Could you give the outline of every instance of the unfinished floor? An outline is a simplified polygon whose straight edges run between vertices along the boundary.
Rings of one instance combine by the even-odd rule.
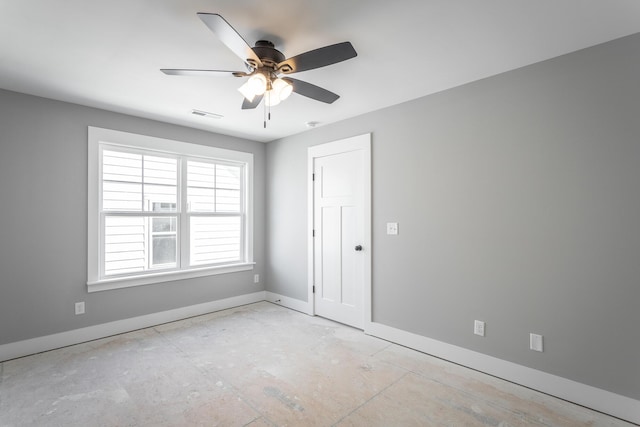
[[[332,426],[632,426],[625,422],[364,334],[360,331],[317,317],[313,317],[263,302],[0,363],[0,426]]]

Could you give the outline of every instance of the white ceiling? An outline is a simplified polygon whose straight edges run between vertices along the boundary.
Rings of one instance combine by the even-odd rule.
[[[114,0],[104,1],[72,0],[0,0],[0,88],[71,102],[265,142],[307,130],[305,122],[330,123],[410,100],[640,31],[640,0],[359,0]],[[264,130],[262,104],[255,110],[241,110],[240,78],[166,76],[159,68],[190,68],[243,70],[243,63],[223,45],[197,17],[196,12],[220,13],[252,45],[258,39],[270,39],[287,57],[330,44],[350,40],[358,53],[357,58],[327,67],[291,75],[342,95],[334,104],[328,105],[295,94],[272,110],[272,119]],[[222,119],[203,118],[190,113],[193,108],[223,115]]]

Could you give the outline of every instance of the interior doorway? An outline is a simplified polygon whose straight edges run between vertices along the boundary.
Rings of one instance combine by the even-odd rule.
[[[313,313],[360,329],[364,328],[366,320],[370,320],[371,262],[371,173],[370,133],[309,148],[308,158],[311,174],[309,211],[311,233],[309,256],[310,301],[313,301]]]

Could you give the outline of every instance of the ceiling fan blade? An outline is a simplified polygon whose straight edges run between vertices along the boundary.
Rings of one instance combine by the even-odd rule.
[[[254,97],[253,101],[248,101],[245,97],[242,105],[242,109],[254,109],[259,105],[263,98],[263,95],[258,95]]]
[[[356,57],[357,53],[350,42],[343,42],[336,44],[327,46],[303,53],[287,59],[278,64],[281,72],[286,74],[310,70],[341,62]]]
[[[210,76],[217,77],[236,76],[238,72],[245,76],[247,73],[233,71],[217,70],[188,69],[161,69],[162,72],[167,75],[192,76]]]
[[[290,83],[293,87],[293,92],[297,93],[306,97],[322,102],[330,104],[336,101],[340,96],[332,92],[318,86],[299,80],[287,77],[282,79]]]
[[[204,23],[232,52],[242,59],[245,63],[254,68],[258,65],[262,65],[261,61],[252,49],[240,35],[223,17],[218,14],[202,13],[202,12],[196,13]]]

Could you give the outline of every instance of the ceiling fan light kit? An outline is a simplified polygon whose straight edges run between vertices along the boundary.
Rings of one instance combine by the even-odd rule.
[[[227,21],[218,14],[197,13],[201,20],[229,49],[244,61],[247,72],[239,71],[176,69],[160,69],[166,75],[198,76],[215,75],[225,75],[250,78],[238,88],[244,98],[241,109],[255,109],[264,97],[265,117],[264,127],[266,127],[266,107],[272,107],[287,99],[293,92],[318,101],[331,104],[340,96],[321,87],[303,81],[281,76],[322,67],[354,58],[357,54],[350,42],[344,42],[309,51],[287,59],[283,53],[276,49],[272,41],[258,40],[252,49],[247,43]]]
[[[257,73],[253,75],[240,87],[238,89],[248,102],[253,102],[256,96],[265,95],[265,101],[267,106],[274,106],[289,97],[293,90],[293,86],[289,83],[279,78],[273,79],[273,76],[265,77],[265,75],[261,73]]]

